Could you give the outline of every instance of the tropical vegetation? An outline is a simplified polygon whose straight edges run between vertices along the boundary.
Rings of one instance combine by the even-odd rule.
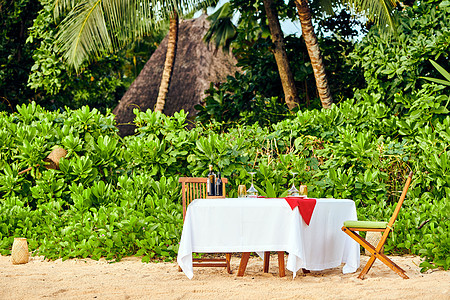
[[[31,0],[3,1],[0,10],[7,7],[9,14],[2,14],[0,81],[4,106],[0,112],[0,254],[9,254],[14,237],[26,237],[33,255],[42,255],[50,259],[80,257],[113,260],[132,255],[141,256],[143,261],[172,260],[176,258],[183,220],[178,176],[205,176],[210,163],[228,179],[227,195],[234,197],[239,184],[249,184],[249,171],[256,170],[255,184],[262,195],[273,197],[283,195],[291,183],[289,172],[298,172],[297,179],[307,186],[311,197],[351,198],[356,202],[359,220],[383,220],[390,216],[408,173],[414,171],[413,181],[391,236],[384,249],[389,254],[414,254],[423,256],[422,270],[450,267],[450,138],[449,89],[450,1],[428,1],[413,2],[397,13],[396,37],[372,28],[358,42],[348,13],[343,12],[333,17],[320,19],[321,26],[332,31],[318,35],[318,43],[330,76],[330,87],[336,101],[330,108],[324,110],[314,87],[315,77],[307,54],[309,50],[302,39],[291,35],[285,38],[286,52],[301,102],[293,112],[286,105],[278,68],[272,52],[273,41],[266,27],[257,29],[259,20],[239,27],[233,51],[242,70],[222,83],[212,83],[206,99],[193,124],[183,109],[169,117],[158,111],[135,111],[136,135],[119,137],[111,109],[118,99],[110,95],[120,86],[126,86],[124,72],[138,63],[126,63],[127,56],[136,58],[139,51],[134,45],[113,54],[98,53],[100,57],[93,65],[85,62],[78,75],[66,71],[67,62],[60,59],[54,47],[56,37],[53,1],[47,0]],[[59,169],[47,169],[45,159],[57,147],[67,149],[67,155],[59,161]],[[156,33],[143,42],[148,55],[160,35]],[[14,29],[19,21],[30,28],[29,32],[17,33]],[[34,13],[21,20],[28,9]],[[21,61],[23,69],[16,68]]]

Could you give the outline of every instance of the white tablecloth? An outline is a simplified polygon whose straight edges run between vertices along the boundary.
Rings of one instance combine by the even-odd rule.
[[[356,271],[360,263],[359,245],[340,230],[345,220],[357,220],[356,208],[353,200],[343,199],[318,199],[309,226],[305,223],[296,207],[293,211],[284,199],[266,198],[227,198],[225,199],[196,199],[188,207],[181,237],[177,262],[188,278],[193,278],[192,252],[206,253],[254,252],[273,251],[288,251],[287,269],[293,272],[294,277],[300,268],[314,271],[337,267],[344,262],[343,273],[351,273]]]

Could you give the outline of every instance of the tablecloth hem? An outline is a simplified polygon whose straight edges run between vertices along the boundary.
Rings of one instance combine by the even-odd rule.
[[[266,246],[262,248],[261,247],[260,245],[252,246],[247,246],[246,244],[245,248],[223,248],[219,251],[215,248],[206,247],[204,248],[200,248],[196,247],[196,248],[192,250],[192,253],[233,253],[254,252],[264,252],[271,251],[269,252],[285,251],[290,252],[285,249],[289,249],[288,245],[274,246]],[[273,250],[275,249],[280,249],[278,250]]]

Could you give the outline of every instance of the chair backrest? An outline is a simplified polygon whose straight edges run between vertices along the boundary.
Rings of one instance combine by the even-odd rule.
[[[401,195],[399,200],[397,204],[393,214],[388,224],[389,227],[392,228],[392,226],[396,219],[398,215],[403,202],[405,198],[412,179],[412,174],[413,176],[412,170],[409,174]]]
[[[183,212],[183,221],[186,214],[187,207],[194,199],[201,198],[207,198],[207,190],[206,188],[207,178],[199,177],[180,177],[178,182],[182,183],[182,187],[181,194],[182,192]],[[226,192],[225,186],[228,182],[227,178],[221,178],[223,183],[223,195],[225,198]]]
[[[402,205],[411,182],[413,174],[411,170],[408,177],[399,200],[397,204],[393,214],[391,217],[390,221],[388,223],[387,227],[382,236],[376,248],[376,251],[379,252],[383,246],[390,232],[391,230],[392,232],[393,225],[399,213],[400,209]]]

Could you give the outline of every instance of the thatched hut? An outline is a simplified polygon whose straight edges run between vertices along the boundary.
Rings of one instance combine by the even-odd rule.
[[[221,51],[214,52],[214,48],[201,40],[210,26],[205,14],[196,19],[185,20],[180,23],[175,62],[169,89],[166,100],[164,111],[165,115],[172,115],[183,108],[192,119],[196,112],[194,105],[202,103],[205,96],[204,92],[209,86],[211,82],[224,82],[227,76],[238,70],[234,57],[230,54],[226,54]],[[135,126],[126,124],[132,122],[134,118],[133,109],[138,108],[142,111],[149,109],[153,110],[155,106],[163,70],[166,53],[168,36],[166,36],[123,97],[113,112],[116,116],[118,127],[122,136],[133,134]]]

